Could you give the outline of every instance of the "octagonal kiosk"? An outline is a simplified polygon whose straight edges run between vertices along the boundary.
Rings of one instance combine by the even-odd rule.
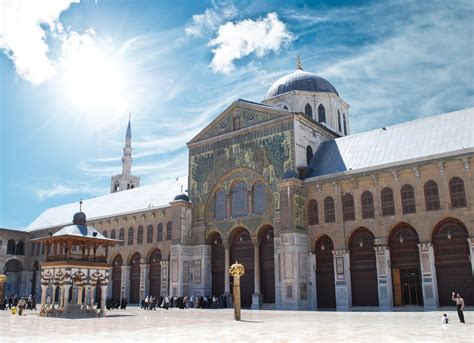
[[[109,276],[111,265],[107,264],[108,247],[123,241],[107,238],[92,227],[86,225],[86,215],[81,211],[73,215],[73,225],[67,226],[50,236],[31,240],[45,245],[46,255],[46,261],[41,264],[41,284],[42,290],[40,312],[40,316],[75,317],[90,317],[105,316],[106,298]],[[94,303],[98,304],[94,308]]]

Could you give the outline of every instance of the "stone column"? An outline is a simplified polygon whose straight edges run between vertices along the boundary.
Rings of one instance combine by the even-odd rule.
[[[55,308],[56,296],[56,289],[58,286],[53,284],[52,288],[51,305],[51,309],[54,309]]]
[[[107,286],[100,286],[101,288],[101,302],[100,313],[105,314],[106,306],[106,302]]]
[[[92,286],[89,286],[90,291],[89,294],[89,303],[90,309],[93,309],[94,299],[94,295],[95,285],[90,285]]]
[[[69,299],[69,292],[71,285],[72,284],[64,284],[63,289],[64,294],[63,297],[63,311],[64,313],[68,313]]]
[[[82,305],[83,294],[84,286],[79,286],[78,289],[78,295],[77,293],[78,298],[77,303],[78,305]]]
[[[130,297],[129,290],[130,292],[130,266],[121,266],[122,270],[121,279],[121,299],[123,298],[127,298],[127,302],[129,301]]]
[[[59,288],[59,296],[58,309],[62,309],[63,305],[64,293],[64,289],[62,285],[60,285]]]
[[[46,284],[41,284],[42,293],[41,296],[40,313],[40,314],[44,314],[45,313],[46,301],[47,291],[48,285]]]
[[[421,274],[422,279],[424,308],[427,310],[436,309],[439,303],[438,297],[437,282],[435,264],[434,253],[432,243],[422,243],[418,244],[420,256]]]
[[[252,309],[258,309],[262,307],[263,301],[263,297],[260,290],[260,242],[257,238],[253,240],[254,248],[254,292],[252,295]]]
[[[161,260],[163,261],[160,261],[161,269],[161,296],[168,296],[169,294],[169,262],[165,260]]]
[[[467,238],[470,249],[469,248],[470,254],[470,259],[471,263],[472,275],[474,275],[474,237],[470,238]]]
[[[336,306],[337,310],[348,310],[352,305],[351,283],[350,272],[350,258],[349,253],[345,250],[333,250],[334,262],[335,291],[336,295]]]
[[[377,276],[378,284],[378,288],[379,306],[381,310],[390,310],[393,306],[393,297],[392,286],[391,271],[389,267],[390,263],[390,254],[388,246],[384,245],[378,245],[377,243],[378,239],[375,240],[376,244],[374,248],[376,255]],[[386,242],[379,242],[382,244]]]
[[[149,295],[149,282],[147,282],[149,274],[149,265],[145,263],[145,259],[142,258],[140,261],[140,299],[145,299],[146,296]]]
[[[311,252],[310,251],[309,255],[310,277],[311,281],[310,280],[311,308],[317,309],[318,308],[317,287],[316,266],[316,261],[317,257],[315,253]]]

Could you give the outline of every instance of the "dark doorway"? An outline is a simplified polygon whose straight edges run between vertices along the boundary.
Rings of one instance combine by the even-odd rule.
[[[152,295],[156,297],[161,297],[161,265],[162,255],[160,249],[155,249],[150,257],[150,290],[149,295]]]
[[[470,304],[474,303],[474,277],[472,273],[468,240],[468,232],[466,228],[459,220],[448,218],[438,224],[433,233],[433,240],[437,277],[439,300],[439,306],[446,306],[453,305],[451,298],[451,293],[454,292],[458,293],[463,297],[466,304]]]
[[[242,307],[250,307],[252,302],[252,295],[254,291],[254,247],[249,232],[242,228],[238,232],[233,238],[230,253],[230,265],[237,261],[243,265],[245,269],[245,275],[240,279],[241,287],[241,301]]]
[[[352,294],[352,302],[353,306],[378,306],[378,288],[376,262],[374,247],[374,237],[368,229],[364,228],[361,228],[352,234],[349,244],[350,254],[350,263]]]
[[[263,303],[275,303],[275,274],[274,251],[274,232],[272,227],[267,227],[262,233],[260,241],[261,241],[260,250],[260,281],[261,291],[263,298]]]
[[[119,254],[114,258],[113,262],[112,273],[112,297],[115,299],[120,299],[121,297],[121,282],[122,268],[123,262],[122,258],[120,254]]]
[[[216,233],[210,237],[211,249],[211,263],[212,285],[212,295],[218,296],[224,294],[225,288],[224,290],[225,277],[228,277],[225,271],[225,250],[222,241],[221,236],[217,233]]]
[[[136,252],[132,257],[130,263],[131,263],[130,270],[130,297],[129,302],[135,304],[140,303],[141,299],[140,298],[140,276],[141,272],[140,263],[141,256]]]
[[[334,250],[333,241],[326,234],[318,239],[315,245],[316,259],[316,279],[317,301],[318,308],[336,308],[335,288],[334,267],[332,250]]]

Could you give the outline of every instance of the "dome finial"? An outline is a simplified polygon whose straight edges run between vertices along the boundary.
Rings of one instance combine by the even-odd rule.
[[[82,206],[83,202],[81,197],[79,204],[80,204],[80,208],[79,211],[82,212]]]
[[[301,56],[298,52],[297,56],[296,65],[296,69],[303,70],[303,69],[301,61]]]

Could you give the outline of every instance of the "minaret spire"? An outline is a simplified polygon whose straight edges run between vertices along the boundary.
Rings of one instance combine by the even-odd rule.
[[[301,56],[298,52],[296,62],[296,69],[303,70],[302,64],[301,61]]]

